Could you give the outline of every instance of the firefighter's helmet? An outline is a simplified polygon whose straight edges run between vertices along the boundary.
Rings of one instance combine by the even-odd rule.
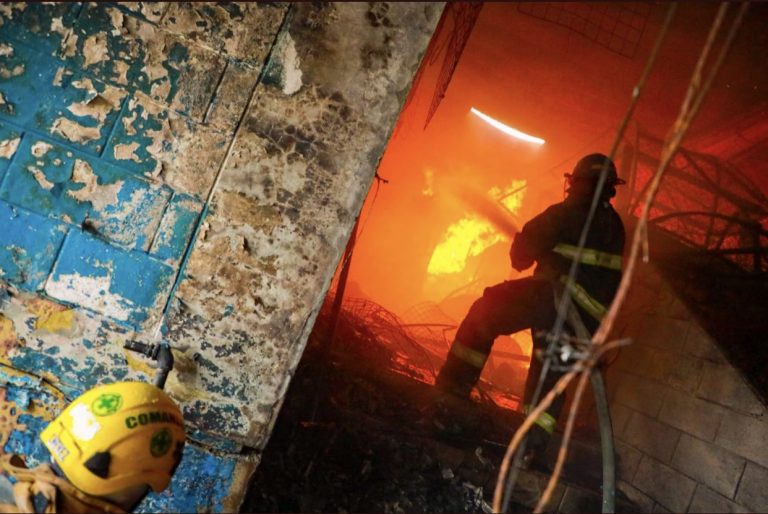
[[[572,173],[565,175],[569,186],[576,182],[587,182],[592,184],[596,184],[603,168],[607,165],[607,173],[605,183],[608,186],[613,186],[625,184],[626,182],[618,177],[615,165],[605,154],[595,153],[586,156],[579,160],[574,168]]]
[[[41,439],[68,480],[77,488],[89,495],[102,496],[115,493],[140,485],[147,485],[158,493],[166,488],[180,460],[185,440],[182,415],[176,404],[159,388],[143,382],[120,382],[95,387],[75,399],[41,434]]]

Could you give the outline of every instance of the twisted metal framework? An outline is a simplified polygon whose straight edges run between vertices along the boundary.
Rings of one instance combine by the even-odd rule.
[[[341,303],[341,311],[336,322],[339,326],[334,351],[345,353],[360,350],[354,346],[365,345],[368,352],[376,354],[386,367],[426,383],[433,383],[436,376],[436,366],[443,357],[447,345],[445,331],[454,329],[455,325],[436,323],[424,323],[408,324],[395,314],[373,301],[361,298],[345,297]],[[333,288],[329,292],[318,316],[314,333],[323,334],[327,332],[325,325],[331,323],[333,319],[331,312],[337,290]]]
[[[664,183],[650,212],[649,223],[670,232],[681,240],[704,253],[722,256],[743,270],[753,273],[768,273],[768,197],[738,169],[732,164],[720,160],[715,156],[680,148],[668,168]],[[628,172],[630,178],[628,191],[630,195],[628,213],[638,217],[641,207],[641,200],[650,185],[654,170],[658,168],[658,156],[663,142],[640,130],[635,142],[627,141],[625,148],[625,161],[631,162]]]
[[[548,503],[558,481],[565,460],[579,402],[588,379],[601,354],[610,346],[621,342],[607,342],[608,337],[629,289],[641,246],[647,247],[647,225],[651,208],[658,193],[661,181],[709,90],[716,75],[726,56],[737,33],[749,3],[741,4],[716,56],[710,60],[710,55],[728,10],[728,3],[722,3],[713,23],[695,68],[677,118],[662,147],[658,168],[650,181],[643,199],[642,208],[632,241],[627,266],[615,297],[606,315],[592,338],[592,355],[576,363],[571,371],[562,376],[554,387],[538,402],[538,396],[541,389],[541,379],[532,402],[535,406],[511,440],[500,469],[494,495],[493,510],[499,512],[507,511],[508,501],[516,473],[516,466],[511,466],[513,457],[517,461],[524,450],[524,438],[538,417],[552,402],[578,375],[579,379],[553,474],[534,511],[541,512]],[[667,19],[641,79],[633,92],[633,99],[617,134],[616,142],[609,153],[609,157],[613,157],[632,113],[643,83],[651,67],[677,4],[673,3],[669,9]],[[596,201],[605,182],[606,170],[604,165],[596,190],[595,197],[578,246],[579,250],[571,268],[571,281],[578,266],[578,257],[584,246],[586,232],[589,228]],[[561,299],[557,319],[551,335],[553,343],[559,340],[569,300],[567,288]],[[603,512],[612,512],[613,506],[611,502],[604,502]],[[547,372],[549,360],[545,360],[542,375]],[[712,61],[706,71],[707,61]]]
[[[377,303],[367,299],[344,296],[337,319],[333,314],[333,305],[339,285],[334,283],[321,307],[311,338],[322,338],[329,333],[330,325],[339,325],[332,352],[353,358],[363,358],[380,366],[428,384],[434,384],[439,367],[444,361],[458,323],[433,302],[425,302],[414,305],[400,317]],[[521,400],[518,393],[482,378],[478,385],[481,401],[503,406],[519,404]],[[496,352],[496,357],[503,360],[511,360],[527,364],[529,357],[513,352]],[[324,340],[318,344],[326,347],[328,341]],[[524,379],[524,370],[520,369],[520,378]]]

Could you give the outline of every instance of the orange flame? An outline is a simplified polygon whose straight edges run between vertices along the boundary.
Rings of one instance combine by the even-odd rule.
[[[469,258],[479,255],[492,246],[517,232],[514,224],[510,219],[521,207],[524,193],[525,180],[516,180],[506,188],[493,187],[486,195],[474,195],[466,190],[460,194],[461,199],[474,210],[448,227],[444,239],[435,247],[428,265],[428,273],[432,275],[451,274],[463,271]],[[493,200],[489,200],[489,195]]]

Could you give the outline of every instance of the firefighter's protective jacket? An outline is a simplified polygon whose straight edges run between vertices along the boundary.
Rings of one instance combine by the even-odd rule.
[[[516,236],[510,251],[512,266],[521,271],[538,262],[533,277],[566,284],[570,266],[577,253],[579,239],[589,211],[592,198],[571,195],[563,202],[551,206],[528,222]],[[611,302],[621,279],[621,258],[625,241],[625,232],[621,219],[608,201],[600,201],[586,239],[586,243],[579,259],[580,265],[571,292],[574,303],[587,315],[584,320],[592,330],[596,328]]]

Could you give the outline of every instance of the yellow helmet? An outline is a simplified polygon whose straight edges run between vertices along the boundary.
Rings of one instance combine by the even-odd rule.
[[[75,487],[90,495],[99,496],[111,494],[137,485],[146,484],[158,493],[166,488],[180,460],[185,440],[182,414],[174,402],[160,389],[150,384],[139,382],[120,382],[96,387],[78,396],[39,436],[67,478]]]

